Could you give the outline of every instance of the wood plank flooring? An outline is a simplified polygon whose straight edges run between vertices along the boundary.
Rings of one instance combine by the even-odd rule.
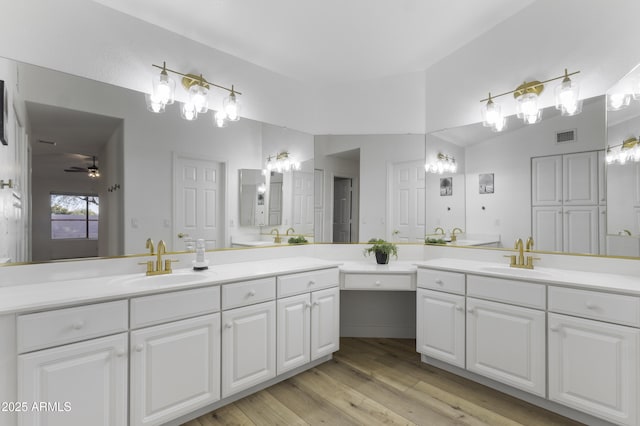
[[[489,425],[493,426],[524,425],[580,425],[578,423],[445,371],[423,364],[415,350],[415,339],[381,339],[341,338],[341,347],[332,360],[282,382],[191,421],[182,426],[247,425],[376,425],[380,424],[399,425]]]

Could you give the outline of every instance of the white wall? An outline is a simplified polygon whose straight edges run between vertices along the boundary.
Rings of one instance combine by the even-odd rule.
[[[531,157],[603,149],[605,137],[605,112],[604,97],[600,97],[599,100],[585,105],[581,114],[573,117],[552,117],[534,125],[523,127],[516,131],[499,134],[494,138],[479,144],[468,147],[465,152],[466,190],[466,232],[472,234],[499,234],[504,246],[510,247],[517,238],[527,238],[531,233]],[[479,173],[494,173],[494,194],[478,194],[478,177]],[[577,142],[561,145],[555,145],[555,132],[569,129],[577,129]]]

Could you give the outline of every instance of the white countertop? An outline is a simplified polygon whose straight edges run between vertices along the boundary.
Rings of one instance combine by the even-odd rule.
[[[210,266],[208,270],[195,272],[191,268],[175,269],[172,274],[147,277],[142,273],[39,283],[34,284],[0,287],[0,314],[55,308],[66,305],[83,304],[149,294],[188,289],[205,285],[220,284],[283,274],[294,273],[339,266],[342,262],[324,260],[306,257],[284,258]],[[171,283],[172,279],[178,283]]]
[[[514,268],[509,267],[509,263],[497,263],[449,258],[439,258],[414,263],[419,267],[497,277],[560,285],[581,288],[588,290],[599,290],[624,293],[636,295],[640,295],[640,277],[629,275],[589,272],[574,270],[540,267],[534,266],[533,270]]]

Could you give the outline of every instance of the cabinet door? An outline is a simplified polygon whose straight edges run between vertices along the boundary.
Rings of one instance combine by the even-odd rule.
[[[416,340],[418,352],[463,368],[465,367],[465,300],[464,296],[422,289],[417,289],[417,309]]]
[[[312,312],[311,310],[311,359],[314,360],[339,350],[339,339],[340,335],[339,328],[339,299],[340,291],[338,287],[327,289],[311,293]]]
[[[222,397],[226,397],[272,378],[276,376],[276,301],[271,301],[222,312]]]
[[[599,250],[599,234],[598,229],[599,219],[598,206],[573,206],[569,207],[565,206],[563,209],[563,249],[565,252],[598,254]]]
[[[549,313],[549,399],[617,424],[636,425],[638,418],[638,388],[640,381],[638,365],[640,330],[623,326]]]
[[[562,205],[562,201],[563,197],[562,192],[562,155],[538,157],[532,159],[532,206]]]
[[[532,236],[535,242],[535,249],[546,251],[563,251],[563,233],[562,229],[563,223],[562,207],[556,206],[550,206],[546,207],[532,207]]]
[[[531,309],[471,298],[467,298],[467,338],[466,343],[467,369],[495,380],[540,396],[545,397],[545,354],[545,312]]]
[[[563,156],[563,201],[564,205],[596,205],[599,203],[598,196],[598,168],[597,161],[598,155],[596,151],[572,154],[567,154]]]
[[[128,391],[127,374],[128,368],[127,333],[116,335],[58,347],[18,356],[18,401],[28,402],[29,406],[26,412],[19,413],[19,425],[76,426],[96,425],[115,426],[127,424],[127,397]],[[45,409],[34,409],[32,403],[50,403]]]
[[[130,425],[159,425],[220,399],[220,313],[208,315],[147,328],[131,332],[131,378]]]
[[[607,200],[606,187],[607,189],[606,168],[606,155],[605,151],[598,151],[597,155],[598,171],[598,196],[599,204],[602,206],[606,205]]]
[[[277,300],[277,375],[310,362],[311,334],[311,318],[310,314],[311,308],[310,295],[309,293]]]

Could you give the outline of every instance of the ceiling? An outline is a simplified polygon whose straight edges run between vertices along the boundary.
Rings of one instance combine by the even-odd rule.
[[[477,0],[216,0],[93,0],[99,3],[285,76],[304,82],[344,82],[374,79],[422,71],[531,4],[535,0],[483,0],[480,8]]]

